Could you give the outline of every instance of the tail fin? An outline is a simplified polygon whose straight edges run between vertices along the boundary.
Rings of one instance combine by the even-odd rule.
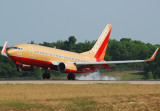
[[[110,25],[109,23],[105,28],[104,30],[95,44],[93,48],[89,51],[82,53],[83,54],[93,56],[98,60],[104,60],[104,58],[107,47],[110,35],[112,27],[111,23]]]
[[[6,41],[1,52],[1,53],[3,56],[7,56],[6,52],[7,48],[7,41]]]

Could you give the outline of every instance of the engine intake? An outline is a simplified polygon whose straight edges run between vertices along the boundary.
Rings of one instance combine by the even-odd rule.
[[[77,70],[77,68],[74,64],[70,63],[61,63],[63,62],[59,63],[58,68],[58,69],[60,72],[71,73],[75,73]]]

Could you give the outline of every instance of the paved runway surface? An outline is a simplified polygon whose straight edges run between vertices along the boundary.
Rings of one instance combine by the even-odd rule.
[[[106,84],[112,84],[121,83],[136,84],[160,84],[160,81],[97,81],[99,80],[95,81],[96,80],[90,81],[83,81],[77,80],[73,81],[63,80],[20,80],[10,81],[2,80],[1,79],[0,84],[99,84],[97,83]]]

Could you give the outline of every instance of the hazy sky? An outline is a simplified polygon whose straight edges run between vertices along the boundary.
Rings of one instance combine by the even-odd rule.
[[[112,30],[110,38],[113,39],[120,40],[121,38],[128,37],[134,40],[140,40],[146,43],[160,44],[160,0],[0,0],[0,45],[3,45],[6,40],[10,43],[7,44],[10,46],[21,43],[27,43],[33,40],[37,43],[42,43],[43,41],[50,42],[55,42],[58,40],[64,40],[68,39],[68,37],[73,35],[77,38],[78,42],[83,42],[86,40],[92,41],[97,39],[107,24],[112,24]]]

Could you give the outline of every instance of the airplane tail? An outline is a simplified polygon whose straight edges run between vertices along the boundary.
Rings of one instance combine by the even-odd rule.
[[[7,41],[6,41],[1,52],[2,55],[7,57],[6,51],[7,49]]]
[[[112,27],[111,23],[110,25],[109,23],[105,28],[104,30],[95,44],[91,50],[83,53],[82,54],[93,56],[99,61],[104,60],[104,58],[106,51],[110,35]]]

